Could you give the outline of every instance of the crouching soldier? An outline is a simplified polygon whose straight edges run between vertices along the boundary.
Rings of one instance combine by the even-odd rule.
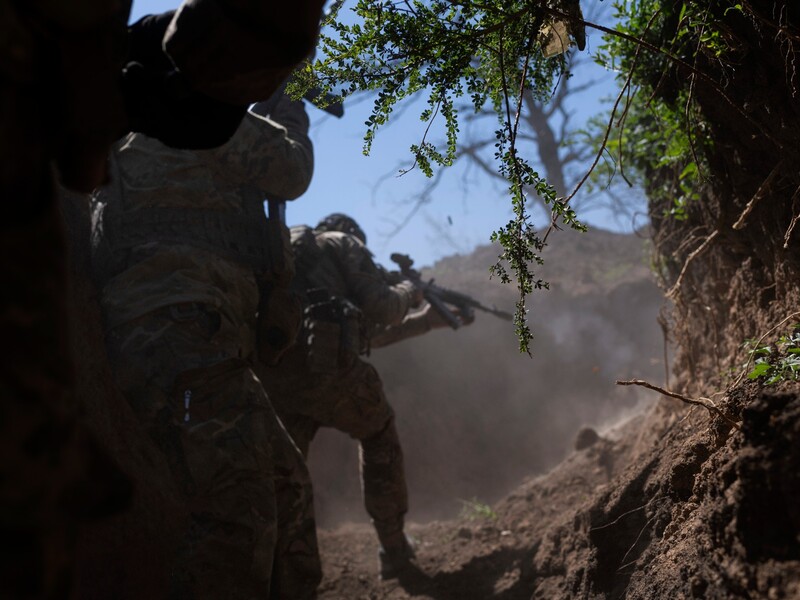
[[[358,356],[370,346],[386,345],[448,324],[426,304],[418,311],[409,310],[423,303],[422,291],[405,279],[388,280],[386,273],[373,262],[363,231],[351,217],[334,213],[314,227],[292,227],[292,245],[295,252],[296,276],[292,286],[304,300],[304,321],[297,346],[288,351],[278,368],[260,367],[269,394],[287,429],[305,456],[319,427],[333,427],[359,440],[364,503],[380,542],[380,573],[383,578],[395,577],[414,556],[413,548],[404,532],[404,516],[409,508],[402,450],[395,424],[394,413],[385,395],[382,382],[375,368]]]

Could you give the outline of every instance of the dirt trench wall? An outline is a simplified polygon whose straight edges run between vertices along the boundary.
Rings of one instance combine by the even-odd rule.
[[[795,441],[800,433],[800,394],[795,390],[767,392],[750,383],[737,391],[731,401],[745,408],[741,431],[727,431],[717,425],[709,428],[708,415],[698,412],[671,425],[660,441],[571,517],[563,514],[561,523],[546,532],[533,559],[529,576],[536,599],[555,598],[704,598],[708,600],[797,598],[800,591],[800,519],[796,499],[800,459]],[[765,422],[770,422],[769,433],[765,434]]]
[[[701,53],[693,66],[706,75],[698,78],[680,66],[664,75],[692,94],[703,129],[692,132],[711,141],[704,155],[707,166],[698,185],[699,199],[688,202],[685,221],[667,215],[674,199],[659,194],[666,173],[651,173],[650,206],[655,248],[665,287],[675,301],[671,322],[677,354],[671,386],[694,396],[709,396],[741,426],[740,431],[698,408],[669,425],[664,436],[570,524],[552,535],[575,540],[569,547],[583,547],[583,554],[564,552],[559,556],[566,574],[559,582],[566,598],[795,598],[800,594],[800,523],[795,510],[800,462],[797,452],[800,394],[796,381],[764,388],[760,382],[733,383],[747,359],[741,344],[749,338],[772,342],[800,319],[800,230],[792,230],[800,209],[800,75],[797,69],[800,7],[796,2],[742,2],[743,11],[729,10],[730,2],[709,2],[709,18],[718,23],[731,52],[721,57]]]
[[[730,51],[719,58],[700,52],[695,67],[707,75],[699,78],[678,66],[665,78],[688,90],[698,108],[697,123],[703,122],[705,130],[691,132],[694,137],[711,140],[711,149],[704,154],[708,164],[698,184],[700,199],[689,202],[685,221],[666,216],[673,200],[657,193],[663,173],[652,173],[650,212],[656,249],[667,289],[673,289],[676,309],[673,318],[673,333],[680,353],[674,370],[681,387],[696,390],[725,378],[730,368],[743,362],[742,343],[747,339],[756,339],[800,308],[800,228],[792,229],[800,210],[800,79],[797,37],[800,32],[800,6],[795,2],[743,2],[744,11],[726,10],[727,2],[711,3],[711,17],[720,21]]]

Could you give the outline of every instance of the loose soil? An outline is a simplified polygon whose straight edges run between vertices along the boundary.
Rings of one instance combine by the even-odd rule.
[[[800,454],[797,443],[800,402],[797,386],[782,392],[766,392],[751,383],[732,391],[724,401],[730,410],[745,406],[741,432],[711,418],[703,411],[689,411],[666,399],[646,415],[634,418],[582,450],[577,450],[548,474],[528,480],[492,508],[496,516],[462,518],[408,527],[419,549],[413,566],[397,580],[380,581],[377,576],[376,540],[368,525],[350,525],[320,533],[325,572],[321,593],[323,599],[517,600],[571,598],[765,598],[800,598],[800,510],[796,501],[800,483]]]

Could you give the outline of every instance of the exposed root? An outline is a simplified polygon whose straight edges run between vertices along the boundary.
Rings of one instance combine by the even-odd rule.
[[[648,507],[649,503],[625,512],[620,515],[615,519],[607,524],[596,527],[590,528],[589,531],[592,532],[604,529],[615,525],[619,522],[625,517],[629,515],[644,509]]]
[[[800,187],[798,187],[795,192],[792,199],[792,206],[793,216],[789,226],[784,237],[784,242],[783,249],[789,249],[789,242],[790,238],[800,216],[800,212],[795,208],[797,201],[800,196]]]
[[[687,404],[704,408],[710,413],[715,414],[737,430],[741,429],[738,423],[732,419],[718,408],[713,403],[710,399],[702,397],[694,399],[678,393],[670,391],[640,379],[635,379],[631,380],[617,380],[615,384],[626,386],[635,385],[647,388],[660,393],[665,396],[671,397],[679,400]]]
[[[666,296],[672,299],[674,299],[680,289],[684,278],[689,266],[693,260],[703,252],[717,236],[720,230],[716,230],[709,235],[703,243],[688,256],[674,285],[667,291]]]
[[[744,227],[744,223],[749,214],[751,213],[755,205],[760,199],[764,197],[771,187],[773,181],[778,174],[783,168],[783,161],[778,161],[778,162],[770,173],[747,204],[739,217],[732,227],[735,230],[740,230]]]
[[[655,521],[657,515],[653,515],[644,525],[640,531],[638,535],[621,560],[622,564],[617,570],[618,573],[624,569],[635,564],[639,559],[637,558],[630,562],[624,563],[630,554],[634,549],[638,543],[646,529]]]
[[[662,330],[663,344],[663,355],[665,374],[664,384],[665,386],[669,385],[670,375],[669,355],[668,351],[669,335],[669,324],[666,312],[666,306],[662,306],[658,316],[657,321]]]

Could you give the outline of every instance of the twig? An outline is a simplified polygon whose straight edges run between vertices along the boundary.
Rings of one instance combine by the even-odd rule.
[[[615,519],[607,524],[589,529],[590,532],[601,530],[612,526],[616,524],[625,517],[648,507],[649,503],[625,512],[620,515]]]
[[[434,121],[439,112],[442,101],[441,97],[437,102],[435,109],[429,119],[420,143],[420,149],[422,149],[426,143],[427,137]],[[400,170],[398,177],[405,175],[415,169],[418,163],[418,159],[416,157],[410,168]]]
[[[620,149],[618,155],[618,171],[623,180],[627,183],[629,187],[633,187],[633,184],[625,174],[625,162],[624,139],[625,125],[632,103],[631,86],[628,84],[626,92],[627,96],[624,108],[622,114],[617,122],[617,127],[619,131],[618,142]]]
[[[660,393],[665,396],[672,397],[690,405],[703,407],[708,411],[717,415],[737,430],[741,429],[737,423],[725,414],[718,408],[711,403],[710,399],[706,398],[693,399],[681,394],[664,389],[639,379],[631,380],[617,380],[616,385],[629,386],[634,385],[643,387]]]
[[[756,203],[761,200],[770,187],[777,174],[782,170],[783,165],[783,161],[778,161],[773,169],[767,177],[761,184],[756,192],[747,204],[737,221],[733,224],[732,228],[735,230],[740,230],[744,227],[744,223],[746,219],[752,211]]]
[[[625,563],[624,562],[635,548],[641,538],[643,534],[650,524],[654,522],[658,515],[657,512],[645,523],[636,538],[633,543],[620,561],[624,563],[619,568],[618,566],[617,572],[621,571],[625,568],[634,564],[637,562],[638,558],[635,559],[629,563]]]
[[[692,119],[691,108],[696,80],[696,76],[693,72],[690,76],[690,81],[687,98],[684,111],[686,122],[686,133],[693,160],[701,179],[705,179],[700,172],[701,167],[701,163],[698,157],[695,145],[694,137],[691,129]],[[703,35],[706,25],[705,20],[699,34],[697,44],[694,55],[694,66],[696,69]],[[705,17],[707,20],[708,11],[706,11]]]
[[[665,386],[669,386],[670,374],[670,370],[668,350],[669,330],[669,324],[665,312],[666,306],[662,306],[658,316],[657,321],[661,328],[663,341],[663,355],[665,371],[665,380],[664,382]]]
[[[793,231],[797,223],[800,218],[800,211],[798,211],[792,218],[784,238],[784,242],[783,249],[788,249],[789,245],[789,241],[791,237]],[[795,208],[794,208],[798,198],[800,194],[800,187],[798,187],[793,195],[792,202],[792,211],[794,212]]]
[[[667,291],[666,296],[672,299],[674,299],[681,286],[686,273],[691,262],[705,250],[716,237],[719,233],[719,230],[715,230],[712,234],[709,235],[703,243],[688,256],[674,285]]]

